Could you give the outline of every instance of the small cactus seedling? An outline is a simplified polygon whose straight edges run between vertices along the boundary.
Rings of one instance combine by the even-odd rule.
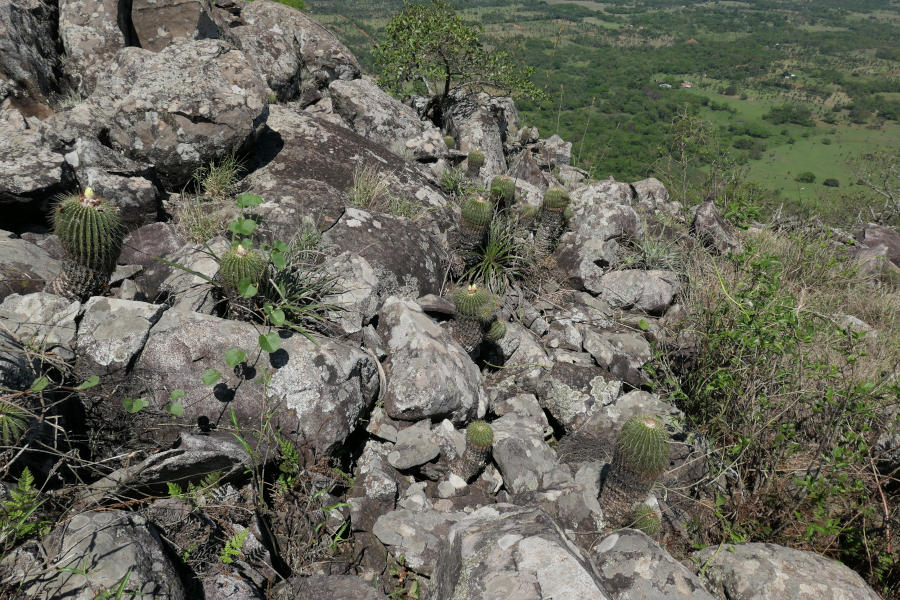
[[[448,135],[443,137],[443,139],[448,149],[452,149],[455,148],[456,142],[455,143],[455,138],[452,136]]]
[[[658,534],[661,528],[661,524],[659,516],[653,508],[646,504],[641,504],[634,509],[632,517],[632,526],[649,536],[652,537]]]
[[[494,178],[491,183],[490,190],[491,199],[497,204],[502,207],[511,207],[515,196],[515,181],[510,177],[502,175]]]
[[[507,330],[505,322],[500,319],[496,319],[491,324],[486,336],[487,339],[493,342],[497,342],[505,337]]]
[[[461,210],[461,223],[468,229],[472,231],[476,231],[483,234],[490,224],[493,217],[493,206],[484,198],[480,196],[474,196],[466,199],[463,204]]]
[[[550,188],[545,193],[538,220],[534,244],[538,254],[542,256],[548,255],[552,252],[564,230],[567,217],[568,206],[570,199],[566,191],[561,188]]]
[[[661,418],[651,415],[631,417],[624,425],[617,442],[610,470],[600,496],[600,500],[605,512],[611,520],[621,523],[623,518],[631,514],[633,505],[646,497],[656,480],[668,465],[669,455],[668,436]]]
[[[241,244],[236,244],[223,256],[220,262],[220,277],[223,284],[231,291],[238,291],[240,282],[246,279],[251,285],[257,286],[265,275],[267,263],[266,259],[256,251]]]
[[[65,253],[62,272],[50,287],[55,293],[83,300],[104,290],[114,269],[121,250],[125,232],[116,207],[108,201],[95,194],[90,186],[81,194],[62,196],[53,210],[53,226]]]
[[[486,464],[494,438],[493,431],[489,424],[482,421],[474,421],[466,429],[466,446],[462,457],[457,462],[453,470],[468,482],[476,477]]]

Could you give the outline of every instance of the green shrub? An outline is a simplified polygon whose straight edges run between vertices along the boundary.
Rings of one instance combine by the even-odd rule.
[[[799,174],[795,177],[795,181],[805,183],[813,183],[816,181],[816,177],[814,173],[807,171],[808,172],[803,172]]]
[[[823,182],[824,187],[825,186],[832,187],[840,187],[839,180],[835,178],[826,178]]]

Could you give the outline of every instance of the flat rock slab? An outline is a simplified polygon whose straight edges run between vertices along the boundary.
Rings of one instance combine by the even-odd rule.
[[[371,585],[360,578],[351,576],[323,575],[314,575],[309,577],[297,576],[291,578],[276,586],[273,592],[272,600],[319,600],[323,599],[336,600],[386,600],[385,596]]]
[[[670,271],[656,270],[624,270],[607,273],[600,278],[598,288],[588,290],[599,294],[612,308],[631,309],[645,312],[652,315],[662,315],[674,301],[682,289],[676,273]]]
[[[440,449],[430,428],[430,421],[424,420],[415,425],[404,429],[398,432],[395,446],[388,455],[388,461],[395,469],[404,470],[427,463],[436,458],[440,453]]]
[[[0,324],[20,340],[55,355],[64,360],[74,359],[74,346],[77,333],[76,320],[81,307],[80,302],[69,300],[44,291],[31,294],[23,295],[13,294],[7,297],[0,306]]]
[[[76,367],[82,374],[99,376],[103,378],[111,376],[123,376],[135,357],[143,348],[149,335],[150,328],[158,321],[166,306],[113,298],[93,297],[85,304],[83,316],[78,330]]]
[[[622,529],[606,536],[593,548],[595,559],[602,584],[614,600],[714,600],[713,596],[704,589],[698,577],[677,561],[644,533],[631,529]]]
[[[709,587],[720,600],[780,600],[789,598],[793,600],[876,600],[880,598],[859,575],[843,564],[811,552],[798,550],[767,543],[746,543],[727,546],[718,551],[715,546],[693,553],[692,557],[704,566]]]
[[[40,133],[32,129],[25,129],[20,117],[19,123],[0,119],[0,206],[6,210],[13,206],[16,211],[27,210],[37,216],[48,209],[53,196],[64,191],[74,183],[75,179],[73,170],[66,162],[64,156],[46,147]],[[10,214],[11,220],[18,215]]]
[[[148,340],[133,372],[135,384],[144,390],[153,408],[163,408],[173,390],[185,390],[183,416],[167,421],[174,426],[166,429],[174,434],[178,428],[194,426],[201,415],[220,427],[227,427],[232,408],[245,436],[257,429],[270,417],[269,424],[312,448],[321,455],[335,451],[356,427],[360,414],[374,403],[378,390],[378,372],[373,359],[363,351],[333,340],[319,340],[317,345],[299,334],[284,334],[281,349],[270,355],[263,352],[257,360],[259,328],[247,323],[222,319],[212,316],[168,310],[151,330]],[[224,363],[225,352],[233,347],[247,352],[247,363],[233,371]],[[223,375],[209,387],[200,378],[207,369],[216,369]]]
[[[518,600],[558,600],[562,599],[609,600],[593,574],[589,561],[562,532],[560,528],[545,512],[535,509],[522,509],[508,504],[482,508],[452,527],[442,549],[432,577],[435,598],[452,598],[456,600],[485,600],[499,598],[514,598]]]
[[[397,559],[404,557],[406,566],[419,573],[430,575],[444,546],[451,526],[464,517],[465,513],[445,513],[430,509],[415,511],[407,509],[403,509],[390,512],[378,518],[372,530],[375,536],[388,547]]]

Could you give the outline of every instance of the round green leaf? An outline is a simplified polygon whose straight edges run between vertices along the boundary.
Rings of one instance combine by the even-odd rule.
[[[212,368],[205,371],[202,376],[202,381],[204,385],[209,386],[215,383],[221,377],[221,373],[215,369]]]
[[[184,397],[185,397],[185,391],[182,389],[174,389],[170,394],[170,400],[178,400]]]
[[[179,402],[172,401],[165,405],[165,410],[174,417],[180,417],[183,415],[184,409],[183,405]]]
[[[30,391],[35,392],[39,392],[46,388],[49,385],[50,381],[46,376],[43,376],[38,379],[34,381],[30,388]]]
[[[148,401],[142,398],[133,399],[131,398],[126,398],[121,401],[126,412],[133,414],[138,412],[150,404]]]
[[[246,357],[246,353],[239,348],[232,348],[226,352],[225,357],[226,364],[228,364],[228,366],[233,368],[244,361]]]
[[[80,385],[74,388],[77,390],[85,390],[93,387],[99,384],[100,380],[99,376],[92,375]]]
[[[263,350],[269,353],[275,353],[281,346],[281,339],[277,332],[271,332],[265,335],[260,335],[258,339],[258,343]]]
[[[263,198],[259,195],[247,193],[243,193],[236,197],[237,204],[239,208],[248,208],[257,206],[263,203]]]

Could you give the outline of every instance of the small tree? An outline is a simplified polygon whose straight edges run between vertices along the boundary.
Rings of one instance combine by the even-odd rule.
[[[383,41],[376,45],[374,52],[376,63],[380,68],[380,83],[390,91],[402,92],[407,84],[411,83],[430,96],[427,113],[436,125],[441,126],[451,90],[459,88],[474,91],[489,89],[499,90],[503,93],[517,93],[533,99],[542,99],[546,96],[531,81],[532,68],[517,65],[505,50],[486,50],[479,38],[480,28],[463,21],[450,4],[444,0],[432,0],[428,3],[407,3],[401,12],[390,21],[385,29]]]

